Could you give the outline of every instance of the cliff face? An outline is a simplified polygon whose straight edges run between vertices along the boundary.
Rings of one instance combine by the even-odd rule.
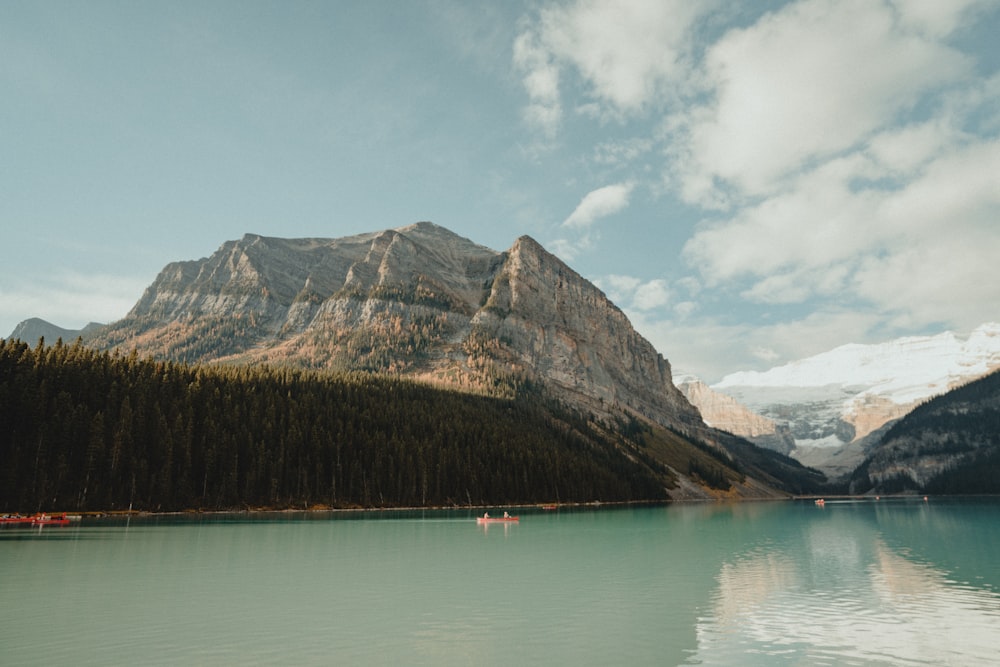
[[[795,442],[787,425],[782,424],[754,412],[730,396],[713,390],[707,385],[697,379],[686,379],[678,384],[679,391],[698,409],[707,425],[745,438],[759,446],[774,450],[786,455],[793,451]]]
[[[669,363],[633,329],[624,314],[595,287],[529,237],[521,237],[506,253],[495,252],[429,222],[339,239],[277,239],[252,235],[226,243],[208,259],[168,264],[124,319],[99,331],[87,341],[102,348],[135,349],[154,356],[191,362],[277,363],[301,367],[387,372],[469,389],[502,392],[507,384],[525,381],[541,382],[563,400],[601,416],[627,411],[687,433],[705,428],[699,414],[672,384]]]
[[[672,384],[670,364],[641,336],[634,330],[624,314],[599,290],[528,237],[521,237],[511,248],[495,278],[485,307],[473,317],[473,335],[500,342],[508,358],[513,358],[519,368],[532,369],[544,380],[599,414],[614,406],[636,413],[661,424],[685,430],[702,427],[700,415]]]

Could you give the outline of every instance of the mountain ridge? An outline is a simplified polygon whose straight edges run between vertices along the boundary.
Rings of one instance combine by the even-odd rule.
[[[554,399],[618,440],[626,457],[652,458],[650,465],[663,470],[674,497],[714,497],[727,493],[739,496],[772,497],[819,483],[821,476],[778,454],[761,452],[744,440],[706,425],[698,411],[673,384],[670,362],[633,328],[626,315],[603,292],[529,236],[520,236],[507,251],[497,252],[427,221],[411,225],[335,239],[283,239],[251,234],[224,243],[211,256],[167,264],[125,317],[84,337],[84,344],[95,349],[195,365],[216,364],[298,368],[307,371],[360,372],[418,381],[440,387],[504,398],[532,395]]]
[[[850,490],[854,493],[939,493],[994,494],[1000,491],[1000,369],[962,386],[924,402],[889,428],[883,437],[869,449],[863,463],[851,475]]]
[[[866,452],[884,433],[886,429],[922,402],[983,376],[1000,366],[1000,323],[984,323],[964,337],[950,331],[930,336],[911,336],[876,344],[846,344],[825,352],[764,371],[746,371],[729,374],[710,388],[736,400],[747,409],[789,427],[796,446],[790,453],[793,457],[834,477],[846,476],[864,460]]]
[[[703,427],[699,414],[672,384],[669,362],[632,328],[623,312],[598,289],[528,236],[521,236],[506,252],[493,251],[430,222],[336,239],[277,239],[251,234],[223,244],[212,256],[195,261],[175,262],[166,266],[126,317],[87,340],[102,349],[130,349],[189,362],[288,363],[309,368],[387,372],[443,383],[487,386],[501,375],[544,380],[589,409],[606,416],[618,408],[691,433]]]

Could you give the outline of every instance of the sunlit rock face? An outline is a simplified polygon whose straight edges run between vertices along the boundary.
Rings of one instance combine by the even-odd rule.
[[[692,404],[698,408],[706,424],[715,428],[743,437],[760,446],[787,454],[793,450],[795,443],[787,426],[754,412],[730,396],[713,390],[709,386],[694,378],[686,378],[678,382],[678,388]]]
[[[335,239],[281,239],[251,235],[225,243],[210,258],[168,264],[125,318],[90,335],[89,344],[189,362],[269,363],[316,369],[355,370],[389,373],[477,391],[503,392],[505,386],[528,381],[542,383],[562,399],[597,415],[634,414],[685,432],[705,428],[698,412],[673,385],[669,362],[633,329],[626,316],[598,289],[529,237],[520,237],[507,252],[496,252],[426,221],[400,228]]]

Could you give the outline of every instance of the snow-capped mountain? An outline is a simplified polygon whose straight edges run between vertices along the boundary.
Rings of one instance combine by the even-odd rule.
[[[964,337],[950,331],[932,336],[908,337],[873,345],[848,344],[823,353],[764,371],[747,371],[730,374],[710,388],[734,398],[752,410],[780,424],[787,424],[796,443],[792,456],[833,476],[846,474],[862,461],[866,443],[877,437],[886,426],[906,414],[920,402],[981,377],[1000,366],[1000,323],[986,323]]]

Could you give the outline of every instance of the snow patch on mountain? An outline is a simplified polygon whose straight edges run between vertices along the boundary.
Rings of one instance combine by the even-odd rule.
[[[948,391],[956,382],[963,383],[980,376],[1000,366],[1000,323],[988,323],[977,328],[964,340],[953,332],[945,332],[934,336],[908,337],[875,345],[848,344],[823,353],[762,372],[754,371],[737,372],[726,376],[711,388],[727,393],[736,388],[787,389],[790,397],[801,395],[801,389],[825,389],[831,392],[841,391],[850,396],[845,398],[848,404],[857,394],[872,394],[887,398],[898,404],[906,404]],[[771,400],[778,397],[772,393]]]
[[[845,466],[856,457],[843,457],[838,450],[875,432],[886,424],[903,416],[919,403],[984,375],[1000,366],[1000,323],[986,323],[964,337],[950,331],[930,336],[906,337],[879,344],[847,344],[826,352],[764,371],[746,371],[729,374],[710,388],[731,396],[754,411],[790,428],[796,448],[791,455],[830,474],[843,474]],[[824,466],[824,458],[833,460],[835,454],[837,463]]]

